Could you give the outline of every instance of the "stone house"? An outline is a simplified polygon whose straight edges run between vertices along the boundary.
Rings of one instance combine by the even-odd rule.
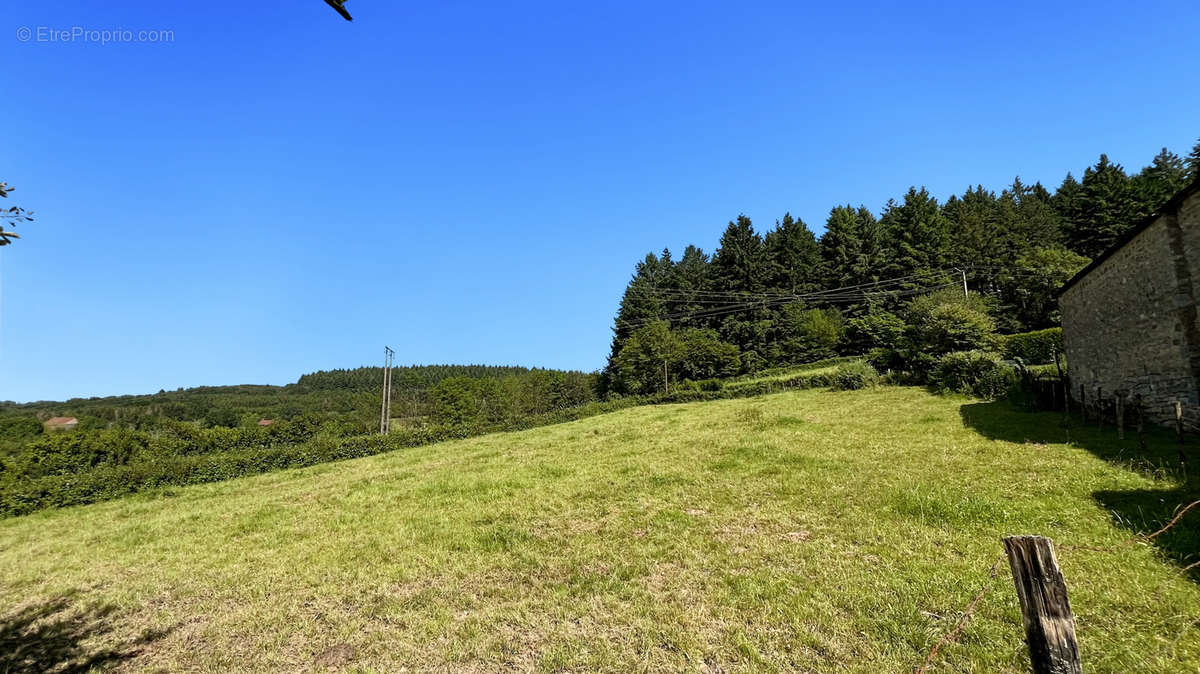
[[[1087,404],[1094,406],[1098,392],[1108,406],[1116,393],[1130,400],[1140,395],[1147,419],[1160,423],[1174,423],[1176,401],[1181,401],[1185,416],[1194,423],[1200,420],[1200,321],[1196,304],[1200,291],[1200,179],[1172,198],[1158,213],[1140,222],[1064,286],[1059,297],[1072,396],[1078,398],[1082,384]]]

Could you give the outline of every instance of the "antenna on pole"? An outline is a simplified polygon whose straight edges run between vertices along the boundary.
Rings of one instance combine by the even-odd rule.
[[[388,435],[390,431],[391,379],[391,371],[394,358],[394,351],[385,345],[385,360],[383,370],[383,388],[381,398],[381,407],[380,430],[380,435]]]

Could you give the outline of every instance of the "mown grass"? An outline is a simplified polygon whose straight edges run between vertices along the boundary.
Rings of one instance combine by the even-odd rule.
[[[800,375],[831,374],[835,372],[840,365],[852,362],[861,359],[858,357],[835,357],[797,366],[774,368],[750,375],[746,375],[726,381],[725,387],[733,389],[749,387],[765,383],[783,382],[795,378]]]
[[[1040,533],[1064,544],[1113,550],[1062,549],[1059,556],[1071,591],[1086,668],[1096,672],[1179,672],[1200,670],[1200,585],[1180,569],[1199,550],[1187,530],[1157,546],[1125,542],[1170,514],[1166,502],[1195,492],[1153,461],[1130,461],[1094,430],[1071,429],[1075,445],[1062,444],[1059,418],[902,387],[852,392],[800,391],[746,399],[635,408],[557,426],[431,445],[350,461],[141,495],[117,501],[0,521],[0,669],[20,670],[22,653],[44,665],[83,660],[96,667],[152,671],[305,670],[408,671],[912,671],[985,582],[1006,533]],[[1021,623],[1007,569],[1002,570],[959,642],[943,648],[936,671],[1025,672]],[[1149,456],[1165,456],[1169,447],[1154,445]]]

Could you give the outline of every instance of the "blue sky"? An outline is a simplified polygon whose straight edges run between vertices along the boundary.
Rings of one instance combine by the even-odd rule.
[[[320,0],[43,2],[7,6],[0,27],[0,62],[8,96],[0,111],[0,178],[17,188],[12,202],[37,211],[18,244],[0,250],[0,399],[28,400],[145,392],[199,385],[289,382],[308,371],[377,363],[386,342],[404,363],[473,362],[594,370],[607,356],[612,315],[635,262],[647,252],[696,244],[711,252],[725,223],[743,211],[764,229],[789,210],[819,231],[830,206],[847,201],[877,210],[915,183],[943,198],[976,182],[999,189],[1016,175],[1055,187],[1068,169],[1078,173],[1102,152],[1133,170],[1164,145],[1183,155],[1200,134],[1200,60],[1194,33],[1200,14],[1194,3],[824,3],[809,8],[794,2],[347,2],[356,22],[347,24]],[[158,43],[21,42],[19,28],[171,30],[173,41]]]

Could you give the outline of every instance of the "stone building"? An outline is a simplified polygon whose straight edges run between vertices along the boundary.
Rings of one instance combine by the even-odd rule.
[[[1138,224],[1066,284],[1059,297],[1067,360],[1073,397],[1078,397],[1083,384],[1087,404],[1094,404],[1098,390],[1107,403],[1118,392],[1130,399],[1140,395],[1148,419],[1161,423],[1174,422],[1175,402],[1181,400],[1186,416],[1195,423],[1200,415],[1200,326],[1196,302],[1200,292],[1200,179],[1172,198],[1158,213]]]

